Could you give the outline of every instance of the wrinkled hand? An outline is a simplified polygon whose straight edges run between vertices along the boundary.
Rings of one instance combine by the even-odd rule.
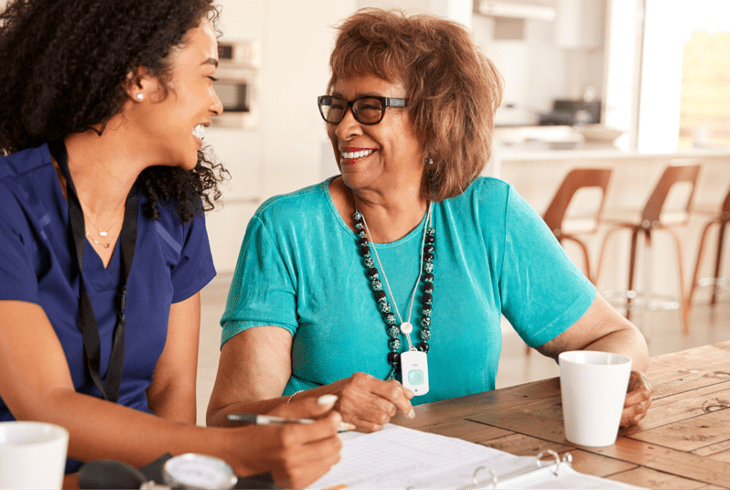
[[[358,372],[349,377],[331,384],[332,393],[339,397],[335,409],[341,413],[344,421],[354,424],[359,432],[372,432],[380,430],[399,410],[410,419],[416,416],[410,401],[414,395],[412,391],[405,388],[396,380],[383,381],[365,373]]]
[[[652,388],[645,374],[639,371],[631,371],[626,398],[620,424],[621,427],[626,427],[638,424],[638,422],[644,418],[651,404],[651,400]]]
[[[343,444],[338,436],[338,428],[343,417],[333,409],[337,397],[327,396],[318,398],[310,397],[277,407],[270,414],[284,417],[317,419],[312,424],[297,424],[248,426],[237,430],[246,431],[240,433],[233,451],[241,460],[238,467],[233,461],[234,470],[239,474],[252,474],[270,471],[277,486],[281,488],[304,488],[318,479],[340,460],[340,450]]]

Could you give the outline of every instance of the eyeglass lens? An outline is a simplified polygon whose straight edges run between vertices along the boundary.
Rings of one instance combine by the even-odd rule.
[[[364,124],[375,124],[382,120],[384,109],[382,101],[376,98],[366,97],[360,98],[348,103],[344,100],[329,96],[320,98],[320,110],[325,120],[330,123],[336,124],[342,121],[346,113],[348,104],[352,108],[353,114],[356,120]]]

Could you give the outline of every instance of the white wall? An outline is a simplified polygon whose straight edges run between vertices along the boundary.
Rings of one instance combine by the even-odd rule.
[[[473,0],[358,0],[358,8],[368,7],[387,8],[399,8],[411,12],[427,12],[454,20],[460,22],[469,28],[471,27],[473,7]]]
[[[207,216],[214,261],[219,274],[233,271],[247,222],[263,200],[274,195],[289,192],[320,181],[322,164],[330,159],[324,125],[316,107],[316,96],[324,93],[329,76],[328,58],[333,44],[336,24],[356,9],[356,0],[318,0],[315,8],[308,2],[285,0],[217,0],[222,9],[221,26],[224,31],[222,41],[255,40],[261,44],[261,61],[258,92],[259,115],[257,128],[248,130],[210,128],[207,140],[213,144],[219,157],[230,170],[232,178],[224,192],[223,208]]]

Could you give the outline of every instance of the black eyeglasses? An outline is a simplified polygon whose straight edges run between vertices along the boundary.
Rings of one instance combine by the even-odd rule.
[[[333,96],[326,95],[317,97],[319,110],[324,120],[330,124],[338,124],[344,119],[348,107],[351,109],[354,117],[359,123],[367,125],[374,125],[379,123],[383,119],[386,107],[394,107],[401,108],[406,107],[407,99],[399,98],[391,98],[379,96],[365,96],[359,97],[351,101],[347,101]]]

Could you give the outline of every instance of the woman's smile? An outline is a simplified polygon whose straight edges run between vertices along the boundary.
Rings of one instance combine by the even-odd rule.
[[[340,150],[341,160],[341,164],[351,165],[355,163],[359,160],[363,158],[367,157],[374,153],[377,150],[370,148],[345,148]]]
[[[198,142],[200,148],[203,144],[203,140],[205,136],[206,132],[206,128],[207,124],[199,124],[194,127],[192,133],[194,137]]]

